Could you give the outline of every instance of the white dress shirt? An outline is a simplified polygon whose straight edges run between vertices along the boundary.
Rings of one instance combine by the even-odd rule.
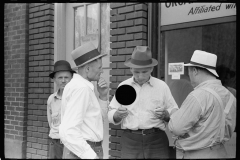
[[[60,137],[64,145],[71,151],[75,154],[82,159],[92,159],[96,157],[96,153],[94,151],[86,141],[86,140],[94,142],[99,142],[103,140],[103,119],[107,117],[107,105],[108,105],[107,101],[103,101],[97,98],[94,92],[94,85],[90,82],[78,74],[74,74],[70,82],[65,86],[62,97],[61,118],[61,123],[59,127],[59,131]]]
[[[204,82],[203,82],[194,88],[194,90],[187,97],[183,103],[180,109],[173,114],[168,124],[169,129],[174,135],[179,136],[178,140],[176,142],[176,147],[180,149],[184,149],[186,151],[203,149],[214,145],[220,143],[220,134],[219,130],[221,125],[222,114],[224,114],[220,105],[217,99],[210,93],[200,88],[210,88],[214,90],[221,98],[225,107],[229,99],[231,93],[224,87],[222,85],[220,80],[209,80]],[[225,130],[224,140],[228,141],[231,137],[235,128],[236,122],[236,100],[234,97],[234,102],[228,115],[226,118],[226,122],[228,125],[224,126]],[[183,135],[187,135],[186,137]],[[227,126],[230,128],[225,127]]]
[[[59,91],[58,89],[58,91],[50,95],[47,102],[47,117],[50,128],[49,138],[50,136],[53,139],[59,139],[59,126],[61,122],[61,97],[58,95]]]
[[[114,123],[113,116],[117,110],[121,105],[118,102],[114,96],[109,105],[108,118],[109,122],[110,122],[116,125],[121,123],[121,128],[123,129],[127,129],[136,130],[140,129],[161,128],[159,129],[164,130],[166,129],[166,125],[164,121],[159,119],[155,117],[154,113],[153,113],[155,108],[160,107],[165,107],[170,114],[173,108],[179,109],[171,93],[169,88],[165,82],[161,80],[151,76],[148,82],[145,83],[141,86],[133,80],[133,77],[130,78],[120,83],[118,87],[125,84],[132,86],[135,90],[137,96],[135,101],[130,105],[123,106],[127,108],[129,113],[127,117],[123,119],[118,123]]]

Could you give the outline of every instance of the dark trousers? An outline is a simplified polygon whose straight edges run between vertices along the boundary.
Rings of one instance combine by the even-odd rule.
[[[55,139],[49,138],[49,154],[48,158],[51,159],[62,159],[63,149],[63,145],[60,141],[60,139]]]
[[[61,158],[66,159],[82,159],[80,158],[68,149],[68,148],[64,146],[63,155],[63,157]],[[91,145],[89,142],[89,144],[91,147],[95,152],[99,158],[99,159],[103,159],[103,150],[102,145],[96,145],[91,143]]]
[[[124,159],[154,159],[165,158],[169,158],[169,141],[167,136],[165,132],[160,130],[159,131],[149,134],[145,135],[132,133],[130,132],[124,131],[121,137],[121,143],[120,141],[121,147],[121,158]]]

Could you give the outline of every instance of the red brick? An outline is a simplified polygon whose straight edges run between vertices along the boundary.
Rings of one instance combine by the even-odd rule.
[[[123,7],[118,9],[118,14],[126,13],[134,11],[134,6],[126,6],[128,7]]]
[[[114,29],[110,30],[110,35],[115,36],[113,35],[125,34],[126,33],[126,29],[124,28],[120,28],[122,29]]]
[[[28,125],[27,130],[32,131],[37,131],[37,127],[35,126],[29,126]]]
[[[125,48],[123,49],[118,49],[118,53],[119,55],[126,54],[132,54],[133,50],[135,49],[133,48]]]
[[[42,145],[42,149],[48,151],[48,145]]]
[[[31,137],[27,137],[27,141],[32,142],[37,142],[37,138]]]
[[[33,126],[37,126],[35,127],[39,126],[39,127],[43,126],[43,122],[37,121],[33,121]]]
[[[126,66],[125,67],[124,62],[118,62],[117,64],[117,68],[121,69],[124,68],[130,68]]]
[[[121,56],[110,56],[110,61],[112,62],[125,61],[125,56],[123,55]]]
[[[43,100],[41,99],[33,99],[33,103],[36,104],[43,104]]]
[[[37,150],[37,154],[45,156],[47,156],[47,153],[49,152],[42,150]]]
[[[116,43],[111,43],[110,46],[110,48],[114,49],[117,48],[124,48],[126,44],[126,42],[114,42]]]
[[[116,68],[116,65],[118,64],[114,63],[110,63],[110,68]]]
[[[110,83],[110,86],[109,87],[113,89],[116,89],[118,87],[119,83]]]
[[[111,9],[110,11],[110,15],[113,16],[118,14],[117,11],[118,13],[118,9]]]
[[[32,148],[41,149],[42,148],[42,144],[34,143],[32,143]]]
[[[138,19],[136,19],[135,18],[134,23],[136,26],[139,25],[143,25],[147,26],[147,22],[148,24],[147,19],[141,18]]]
[[[142,26],[138,26],[130,27],[126,28],[126,32],[129,33],[143,32],[147,32],[147,27],[145,26],[140,25]]]
[[[109,143],[109,148],[115,150],[116,150],[116,143]]]
[[[133,41],[128,41],[128,43],[126,43],[126,47],[130,47],[139,46],[146,46],[147,43],[146,40],[137,40]]]
[[[22,116],[15,116],[15,120],[23,121],[24,119],[24,117]]]
[[[110,82],[116,82],[117,77],[115,76],[110,76]]]
[[[32,145],[32,143],[31,142],[27,142],[27,147],[31,147]]]
[[[119,69],[115,70],[110,70],[110,75],[124,75],[124,70],[122,69]]]
[[[125,3],[110,3],[110,8],[112,9],[122,7],[126,5]]]
[[[43,144],[48,144],[48,140],[46,139],[44,139],[38,138],[38,143]]]
[[[109,141],[111,142],[120,143],[120,140],[121,138],[113,136],[110,136]]]
[[[12,134],[17,135],[18,133],[18,131],[12,130],[10,130],[10,134]]]
[[[17,121],[11,121],[11,124],[14,125],[18,125],[20,123]],[[6,124],[8,124],[7,122]]]
[[[118,40],[118,37],[116,36],[111,36],[110,38],[110,42],[114,42]]]
[[[32,132],[31,131],[27,131],[27,136],[30,137],[32,136]],[[28,143],[30,143],[29,141]],[[31,146],[30,145],[30,147],[31,147]]]
[[[32,158],[35,159],[41,159],[41,156],[39,155],[32,154]]]
[[[32,154],[30,153],[26,153],[26,155],[27,159],[31,159],[32,158]]]
[[[110,55],[117,55],[117,49],[113,49],[111,50],[110,51]]]
[[[109,135],[114,136],[118,135],[117,134],[117,130],[109,130]]]
[[[119,35],[118,37],[118,41],[124,41],[133,40],[133,34],[128,34],[126,35]]]
[[[129,70],[131,69],[125,69],[125,74],[128,75],[132,75],[131,71]]]
[[[142,10],[147,11],[147,5],[145,4],[137,4],[139,5],[135,5],[135,11]]]
[[[34,132],[32,132],[32,137],[41,138],[42,138],[42,133]]]
[[[146,40],[147,38],[147,34],[145,33],[137,33],[135,34],[134,35],[134,39],[138,40],[136,39],[142,39]]]
[[[37,150],[32,148],[27,148],[27,152],[30,153],[34,153],[35,154]]]
[[[14,135],[9,134],[5,134],[5,138],[14,139]]]

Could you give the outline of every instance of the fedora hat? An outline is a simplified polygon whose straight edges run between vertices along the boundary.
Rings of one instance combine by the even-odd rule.
[[[72,73],[77,73],[73,70],[72,70],[70,65],[69,62],[68,62],[64,60],[60,60],[56,62],[55,61],[54,67],[54,71],[53,72],[49,74],[49,77],[53,79],[55,73],[61,71],[70,71]]]
[[[75,69],[84,65],[90,62],[103,56],[108,55],[106,54],[100,54],[97,49],[92,42],[88,42],[80,46],[74,50],[73,50],[71,54],[72,58],[76,65],[77,66],[72,68]]]
[[[152,54],[151,51],[148,46],[136,46],[131,56],[131,58],[130,58],[125,62],[123,63],[127,66],[131,68],[143,68],[155,66],[159,63],[158,62],[157,60],[152,58]]]
[[[219,77],[216,71],[217,56],[214,54],[199,50],[195,50],[193,54],[189,63],[183,65],[186,66],[196,66],[207,69],[207,70],[213,74],[217,77]]]

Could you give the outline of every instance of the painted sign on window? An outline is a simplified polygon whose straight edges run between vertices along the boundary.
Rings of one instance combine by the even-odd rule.
[[[168,25],[187,22],[196,21],[214,18],[224,17],[229,16],[236,15],[236,3],[195,3],[191,2],[187,3],[183,2],[176,3],[171,2],[167,3],[161,3],[161,25]]]

